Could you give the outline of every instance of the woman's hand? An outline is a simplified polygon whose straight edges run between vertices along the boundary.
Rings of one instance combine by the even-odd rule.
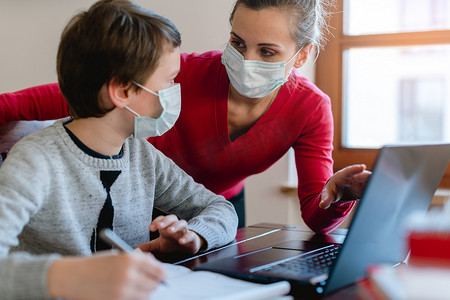
[[[329,207],[333,203],[339,201],[344,201],[359,200],[372,173],[366,170],[366,167],[363,163],[358,165],[352,165],[342,169],[337,172],[331,177],[322,191],[321,196],[321,200],[318,207],[325,209]]]
[[[184,220],[180,220],[174,215],[169,215],[165,216],[159,216],[153,220],[148,229],[152,232],[159,231],[159,237],[156,239],[141,245],[139,247],[142,251],[149,252],[158,252],[162,253],[175,252],[186,252],[190,254],[194,254],[198,252],[201,247],[206,243],[203,238],[196,233],[188,229],[187,222]]]
[[[142,251],[135,251],[130,254],[122,253],[118,254],[110,251],[104,251],[89,257],[73,257],[56,260],[50,267],[47,280],[49,293],[52,298],[76,299],[106,299],[110,300],[135,299],[148,299],[151,291],[155,290],[158,286],[165,278],[165,272],[160,263],[150,254],[142,253]]]

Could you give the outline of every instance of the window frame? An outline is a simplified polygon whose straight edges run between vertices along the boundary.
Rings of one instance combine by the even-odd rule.
[[[344,35],[344,18],[343,13],[345,0],[336,0],[335,6],[332,9],[329,24],[329,31],[326,37],[327,41],[325,48],[321,51],[316,62],[315,84],[330,97],[332,104],[332,110],[334,118],[334,148],[333,152],[334,166],[334,172],[349,165],[354,164],[365,163],[369,170],[373,169],[373,165],[379,149],[357,149],[344,147],[342,143],[343,117],[343,55],[344,51],[351,48],[368,47],[406,46],[417,45],[442,44],[450,44],[450,30],[439,30],[419,32],[386,33],[380,34],[358,35]],[[450,188],[450,163],[446,170],[440,185],[441,188]]]

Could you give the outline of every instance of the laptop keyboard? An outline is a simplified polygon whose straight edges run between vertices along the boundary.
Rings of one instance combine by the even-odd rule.
[[[340,249],[341,245],[332,245],[332,246],[314,251],[286,260],[284,260],[280,263],[271,265],[261,271],[277,274],[296,276],[300,274],[307,277],[311,277],[327,273],[334,260],[335,260]]]

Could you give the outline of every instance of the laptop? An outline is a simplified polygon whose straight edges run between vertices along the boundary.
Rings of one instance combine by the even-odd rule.
[[[198,265],[194,270],[204,270],[216,272],[242,279],[266,283],[286,280],[290,282],[292,287],[291,294],[313,297],[320,297],[331,293],[364,277],[368,266],[372,264],[398,264],[405,260],[408,252],[406,248],[403,226],[407,218],[413,213],[426,213],[435,192],[450,160],[450,144],[435,144],[431,145],[414,145],[386,146],[380,149],[371,177],[357,207],[346,237],[342,245],[323,243],[319,245],[312,241],[290,241],[280,244],[271,245],[263,249]],[[318,268],[310,260],[319,260],[319,264],[326,264]]]

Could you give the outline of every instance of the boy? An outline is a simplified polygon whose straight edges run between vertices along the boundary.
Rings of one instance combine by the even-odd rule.
[[[237,217],[232,205],[222,197],[214,194],[197,183],[144,139],[129,137],[133,135],[143,137],[162,134],[174,124],[180,111],[180,89],[173,81],[179,70],[181,40],[178,31],[170,21],[125,0],[108,0],[95,3],[88,11],[79,13],[69,22],[62,35],[57,58],[58,82],[70,108],[72,118],[55,122],[51,127],[26,137],[15,145],[0,169],[0,294],[7,299],[31,298],[36,299],[61,298],[80,299],[147,299],[149,294],[164,278],[164,271],[153,256],[136,251],[131,254],[119,254],[111,252],[95,253],[112,248],[100,240],[97,233],[104,227],[111,228],[129,244],[147,251],[169,252],[178,251],[194,253],[223,245],[231,241],[236,233]],[[159,217],[150,223],[153,206],[173,214]],[[160,237],[149,242],[149,230],[159,231]],[[175,214],[187,220],[178,220]]]

